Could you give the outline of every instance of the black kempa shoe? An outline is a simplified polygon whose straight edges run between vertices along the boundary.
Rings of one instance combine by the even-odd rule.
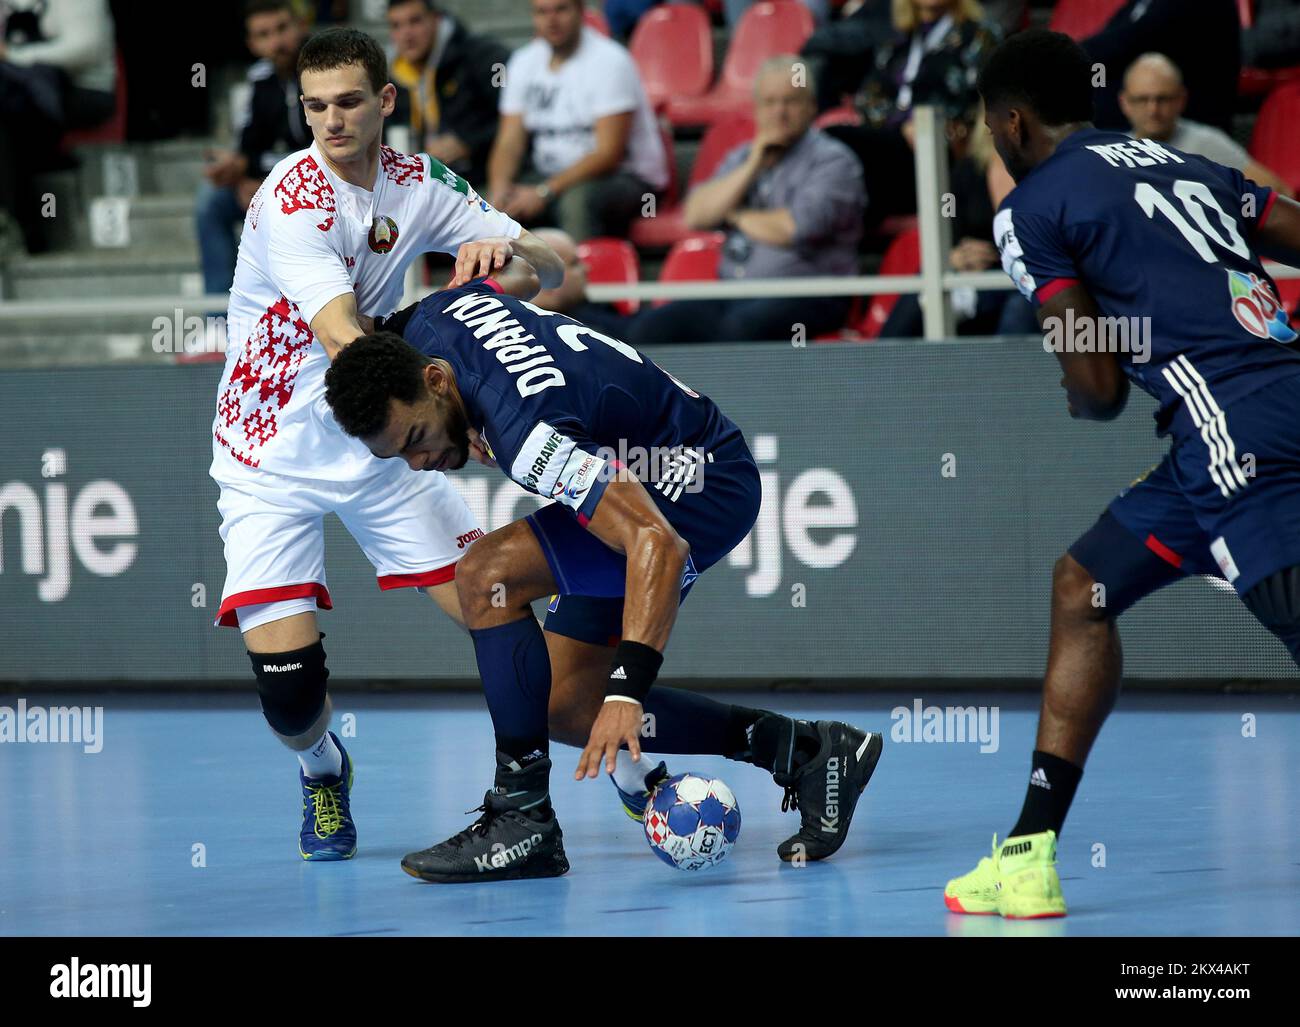
[[[499,753],[495,787],[485,794],[484,804],[475,811],[484,814],[466,829],[436,846],[405,856],[400,864],[406,873],[433,883],[466,883],[561,876],[570,869],[562,844],[562,832],[550,804],[547,784],[552,762],[542,757],[523,768]]]
[[[883,738],[881,734],[864,732],[842,722],[818,721],[811,724],[800,722],[800,727],[810,728],[817,733],[820,744],[815,755],[792,772],[773,771],[775,781],[787,789],[781,808],[799,810],[802,822],[800,832],[778,845],[778,854],[783,861],[824,859],[837,851],[843,843],[860,795],[870,779],[882,752]]]

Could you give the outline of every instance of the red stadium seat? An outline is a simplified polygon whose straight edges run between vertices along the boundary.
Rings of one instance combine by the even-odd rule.
[[[67,151],[79,146],[120,144],[126,141],[127,105],[127,83],[125,65],[120,50],[115,53],[116,70],[115,101],[114,111],[110,118],[102,124],[91,128],[67,132],[62,138],[62,149]]]
[[[629,283],[634,284],[640,281],[640,264],[635,248],[626,240],[609,237],[597,237],[585,241],[577,246],[578,259],[587,265],[589,282],[601,284],[613,283],[618,284]],[[621,315],[629,316],[636,313],[641,302],[633,299],[616,301],[614,305]]]
[[[919,273],[921,264],[919,229],[913,228],[898,235],[885,252],[879,271],[879,275],[905,275]],[[870,299],[864,318],[855,326],[864,339],[876,339],[899,298],[897,294],[877,294]]]
[[[705,94],[713,80],[714,66],[712,35],[708,16],[702,8],[690,4],[670,3],[649,10],[638,22],[629,41],[629,50],[638,67],[648,98],[656,110],[675,98],[694,98]]]
[[[731,149],[753,138],[756,126],[747,116],[716,123],[705,133],[691,171],[688,189],[708,180]],[[683,219],[683,204],[678,197],[675,181],[668,190],[671,195],[665,197],[655,218],[643,218],[634,222],[630,234],[632,241],[639,246],[654,248],[666,248],[691,234]],[[670,167],[675,170],[671,146],[671,134],[666,132]]]
[[[814,23],[810,10],[796,0],[761,0],[747,9],[737,26],[727,51],[719,81],[709,93],[700,97],[674,99],[666,105],[665,112],[674,125],[708,125],[727,118],[751,113],[753,104],[752,87],[758,69],[766,59],[783,54],[797,53],[813,31]]]
[[[1265,96],[1276,87],[1285,83],[1300,80],[1300,66],[1270,69],[1246,66],[1241,69],[1238,85],[1238,94],[1242,97],[1254,97]],[[1250,28],[1254,24],[1254,0],[1238,0],[1238,7],[1242,28]]]
[[[1126,0],[1058,0],[1052,14],[1048,27],[1055,31],[1062,32],[1077,40],[1085,39],[1099,32],[1116,12],[1125,4]]]
[[[681,281],[717,281],[722,247],[725,237],[720,231],[700,234],[681,240],[674,244],[667,257],[660,273],[659,282]],[[670,301],[666,300],[655,300],[653,306],[661,306]]]
[[[814,121],[815,126],[821,129],[833,126],[848,125],[863,125],[863,118],[856,108],[849,104],[845,104],[827,110],[820,114]]]
[[[610,29],[606,18],[603,12],[599,9],[591,7],[585,7],[583,14],[584,23],[588,26],[606,37],[610,37]]]
[[[1259,112],[1248,151],[1258,161],[1273,170],[1295,190],[1300,188],[1300,136],[1295,129],[1300,120],[1300,80],[1278,86],[1270,93]]]

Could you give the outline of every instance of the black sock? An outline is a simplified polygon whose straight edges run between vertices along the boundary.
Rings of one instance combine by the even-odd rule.
[[[789,774],[796,770],[814,756],[820,747],[820,739],[816,731],[809,723],[766,711],[754,711],[760,714],[750,733],[751,747],[749,762],[772,773]]]
[[[1018,820],[1008,837],[1039,833],[1050,829],[1059,836],[1083,772],[1082,768],[1051,754],[1036,750],[1033,752],[1031,776],[1024,804]]]
[[[722,703],[686,690],[657,685],[647,694],[642,710],[651,718],[643,730],[642,746],[646,751],[662,754],[711,754],[737,760],[747,760],[749,747],[747,729],[762,716],[762,712]]]

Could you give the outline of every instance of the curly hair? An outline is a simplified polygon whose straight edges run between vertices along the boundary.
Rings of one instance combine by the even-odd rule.
[[[297,68],[299,80],[305,71],[326,71],[353,64],[360,64],[365,70],[369,84],[377,95],[388,82],[387,59],[380,45],[366,33],[348,27],[334,27],[311,36],[304,44],[299,54]]]
[[[325,373],[326,399],[339,425],[346,434],[360,438],[372,437],[383,431],[390,418],[390,398],[410,405],[424,393],[423,371],[432,361],[392,332],[378,332],[357,339],[342,350]]]
[[[980,74],[978,87],[987,107],[992,108],[1000,104],[1020,102],[1033,109],[1045,125],[1053,126],[1091,121],[1093,116],[1092,65],[1086,52],[1067,35],[1042,29],[1029,29],[1011,36],[992,53]]]

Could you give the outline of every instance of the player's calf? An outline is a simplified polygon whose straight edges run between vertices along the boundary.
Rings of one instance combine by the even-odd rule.
[[[335,736],[327,730],[332,710],[326,688],[328,673],[324,648],[319,641],[310,646],[282,653],[249,653],[258,686],[258,693],[265,719],[278,738],[299,756],[304,815],[299,836],[299,851],[302,858],[314,861],[347,859],[356,853],[357,841],[356,827],[350,812],[350,792],[353,775],[352,762]]]

